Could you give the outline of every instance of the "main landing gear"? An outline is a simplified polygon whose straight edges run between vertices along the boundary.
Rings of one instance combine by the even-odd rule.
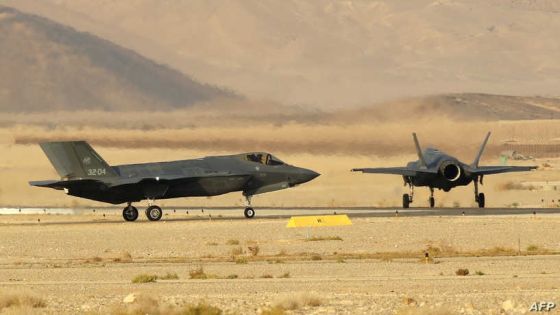
[[[146,218],[151,221],[159,221],[162,217],[163,213],[162,209],[158,206],[154,205],[150,205],[145,211]],[[123,210],[122,214],[125,221],[131,222],[137,220],[139,213],[136,207],[132,206],[130,202]]]
[[[244,216],[249,219],[254,217],[255,215],[255,211],[251,206],[251,195],[244,195],[247,205],[244,211]]]
[[[412,184],[408,184],[410,189],[410,193],[408,194],[403,194],[403,200],[402,198],[403,204],[403,208],[409,208],[411,203],[413,202],[414,192],[414,187]],[[429,204],[430,208],[434,208],[435,207],[434,188],[430,186],[430,193]]]
[[[478,190],[478,179],[477,177],[474,181],[474,185],[475,189],[474,194],[475,192],[475,200],[477,203],[479,208],[484,208],[485,206],[485,194],[483,193],[479,193]],[[480,181],[481,185],[482,183],[482,178]]]
[[[403,194],[403,208],[409,208],[411,202],[412,203],[413,201],[414,191],[414,187],[413,185],[409,183],[410,194]]]

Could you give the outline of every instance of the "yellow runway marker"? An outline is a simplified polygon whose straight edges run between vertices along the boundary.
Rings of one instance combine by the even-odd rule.
[[[286,227],[290,228],[299,227],[321,227],[334,226],[351,225],[352,223],[347,215],[324,215],[322,216],[295,216],[291,217]]]

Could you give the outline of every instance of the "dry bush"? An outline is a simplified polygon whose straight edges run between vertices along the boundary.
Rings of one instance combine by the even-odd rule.
[[[239,240],[233,239],[231,239],[227,241],[226,244],[227,245],[238,245],[240,244]]]
[[[475,275],[481,276],[485,275],[485,273],[481,271],[477,271],[476,270]]]
[[[537,189],[537,187],[533,185],[523,185],[522,183],[510,181],[506,181],[508,182],[504,182],[497,185],[497,189],[501,191],[520,190],[528,190],[532,191]]]
[[[166,280],[175,280],[179,279],[179,278],[178,274],[173,272],[174,273],[168,272],[163,276],[161,276],[157,279]]]
[[[18,309],[31,308],[43,308],[47,306],[45,300],[31,293],[26,291],[16,290],[4,290],[0,292],[0,311],[5,313],[5,309],[18,308]]]
[[[340,241],[344,240],[339,236],[326,236],[318,237],[320,236],[316,236],[306,239],[306,241],[331,241],[333,240]]]
[[[272,278],[274,277],[270,274],[264,274],[259,278],[266,278],[267,279]]]
[[[99,263],[103,261],[103,258],[99,257],[100,256],[97,256],[89,258],[84,261],[86,263]]]
[[[397,311],[396,315],[453,315],[457,313],[452,311],[446,308],[441,307],[435,308],[421,307],[411,306],[407,306]]]
[[[158,276],[154,274],[139,274],[132,279],[132,283],[149,283],[156,282],[158,278]]]
[[[190,279],[205,279],[209,278],[207,274],[204,271],[203,267],[201,266],[199,266],[199,267],[190,271],[189,274]]]
[[[257,245],[253,245],[255,246],[248,246],[248,249],[252,256],[256,256],[258,255],[260,251],[260,247]]]
[[[456,270],[455,274],[459,276],[465,276],[469,275],[469,270],[465,268],[461,268],[457,270]]]
[[[237,264],[247,264],[248,262],[248,258],[243,256],[239,256],[241,257],[236,257],[234,261]]]
[[[216,242],[209,242],[207,243],[206,244],[206,245],[211,246],[218,246],[218,243]]]
[[[236,247],[232,249],[231,250],[231,255],[234,256],[240,255],[244,253],[243,249],[239,246],[240,247]]]
[[[311,258],[311,260],[315,261],[322,260],[322,259],[321,255],[317,254],[312,254],[310,258]]]
[[[282,315],[286,314],[286,312],[283,308],[278,306],[273,306],[275,307],[271,307],[263,309],[261,313],[259,314],[264,315]]]
[[[527,246],[526,250],[528,251],[526,252],[535,252],[539,250],[539,247],[536,245],[530,244],[532,245]]]
[[[155,299],[149,296],[139,295],[134,302],[126,305],[120,305],[112,308],[109,314],[116,315],[142,315],[146,314],[155,315],[219,315],[224,314],[222,310],[218,308],[202,302],[195,305],[191,304],[179,307],[168,305],[162,305]]]
[[[126,251],[122,251],[120,255],[121,256],[113,258],[113,262],[128,263],[132,262],[132,257],[130,253]]]
[[[231,274],[227,276],[226,279],[235,279],[239,278],[237,274]]]
[[[290,272],[287,272],[283,273],[284,274],[278,276],[278,278],[290,278],[291,276]]]
[[[321,305],[322,301],[316,296],[307,293],[297,296],[292,296],[286,297],[275,303],[273,306],[274,307],[282,308],[284,310],[295,310],[305,306],[316,307]]]
[[[220,308],[204,303],[200,303],[196,305],[188,305],[181,308],[177,313],[179,315],[219,315],[223,314],[223,312]]]

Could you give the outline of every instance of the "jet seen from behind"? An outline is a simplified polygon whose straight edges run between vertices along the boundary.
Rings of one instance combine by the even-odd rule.
[[[410,194],[403,194],[403,208],[408,208],[413,199],[414,187],[429,187],[430,191],[429,203],[431,208],[435,206],[434,189],[436,188],[447,192],[455,187],[468,185],[473,181],[474,187],[475,200],[480,208],[484,208],[485,204],[485,197],[484,193],[479,193],[478,188],[478,183],[483,184],[483,179],[484,175],[512,172],[519,172],[528,171],[538,168],[535,166],[479,166],[479,162],[490,135],[489,131],[482,144],[474,161],[470,164],[463,163],[456,158],[438,150],[433,148],[428,148],[422,152],[419,142],[415,133],[413,133],[413,138],[416,148],[417,154],[419,159],[408,163],[406,167],[372,168],[359,168],[351,170],[366,173],[393,174],[402,176],[404,181],[405,186],[408,185],[410,189]]]
[[[30,182],[31,186],[46,187],[64,191],[69,195],[113,204],[128,203],[122,212],[125,221],[135,221],[138,217],[138,210],[131,203],[147,199],[149,206],[144,213],[150,221],[160,220],[162,216],[162,209],[152,203],[157,199],[202,196],[214,196],[241,190],[247,201],[247,206],[244,212],[245,218],[252,218],[256,214],[250,202],[253,195],[289,188],[310,181],[320,175],[314,171],[289,165],[270,154],[261,152],[224,156],[214,156],[191,160],[111,166],[100,157],[87,142],[82,141],[40,143],[41,147],[62,179]]]

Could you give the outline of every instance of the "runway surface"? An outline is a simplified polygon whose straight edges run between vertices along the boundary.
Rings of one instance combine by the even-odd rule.
[[[287,219],[292,216],[305,215],[321,215],[344,214],[354,218],[397,217],[424,217],[447,216],[489,216],[512,215],[535,215],[560,214],[560,208],[432,208],[411,208],[407,209],[397,208],[344,207],[327,208],[319,207],[310,208],[278,207],[266,207],[260,208],[256,207],[256,216],[251,220],[266,219]],[[116,207],[107,207],[105,208],[74,209],[64,208],[0,208],[0,215],[29,215],[37,215],[36,222],[19,222],[15,224],[63,224],[83,224],[102,221],[108,223],[122,223],[121,209]],[[225,220],[247,220],[243,215],[243,209],[239,207],[218,207],[212,208],[191,207],[187,208],[165,208],[162,221]],[[86,215],[92,220],[65,220],[65,217]],[[143,209],[139,209],[139,221],[146,221],[143,214]],[[42,216],[49,216],[48,220],[40,221]],[[58,219],[54,219],[52,215],[55,215]]]

